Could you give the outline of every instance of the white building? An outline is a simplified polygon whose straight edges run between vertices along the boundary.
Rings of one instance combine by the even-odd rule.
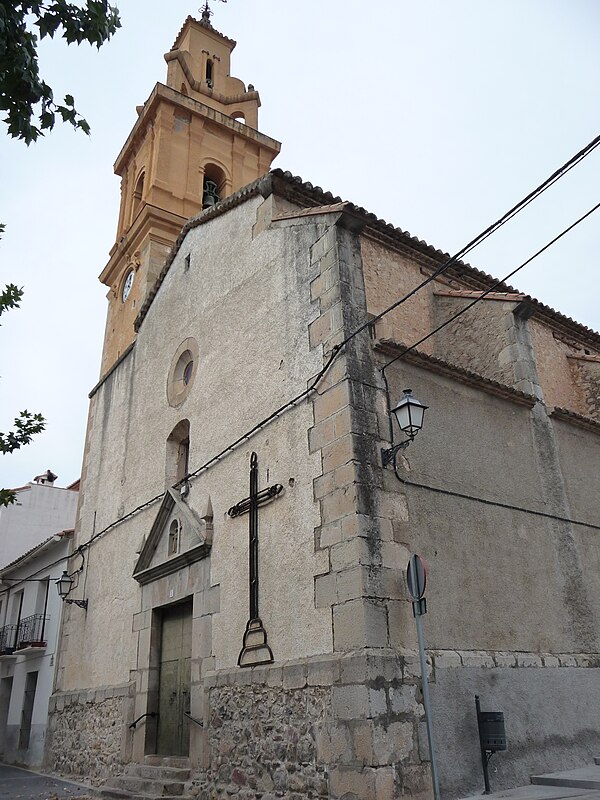
[[[65,530],[51,536],[5,567],[0,572],[0,759],[5,762],[38,766],[42,763],[48,711],[48,700],[52,690],[62,604],[55,583],[65,567],[73,530]]]
[[[10,563],[46,539],[54,532],[72,527],[74,523],[78,498],[79,480],[65,488],[55,486],[56,476],[49,470],[24,486],[16,489],[16,502],[7,507],[0,507],[0,568]]]

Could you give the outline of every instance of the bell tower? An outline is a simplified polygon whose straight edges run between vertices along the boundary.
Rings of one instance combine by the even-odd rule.
[[[109,287],[109,303],[101,370],[101,375],[105,374],[135,339],[134,322],[147,295],[153,287],[171,248],[187,219],[210,207],[266,173],[280,150],[280,143],[258,131],[259,94],[250,83],[247,88],[241,80],[230,76],[230,58],[237,43],[213,29],[207,5],[200,20],[188,16],[165,59],[167,63],[167,84],[157,83],[147,101],[137,108],[138,118],[114,165],[115,173],[121,177],[121,198],[116,240],[99,280]]]

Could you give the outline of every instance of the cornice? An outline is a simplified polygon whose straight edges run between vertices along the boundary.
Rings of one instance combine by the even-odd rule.
[[[127,259],[131,253],[139,250],[144,239],[153,232],[151,228],[156,227],[165,232],[165,244],[171,244],[181,230],[186,221],[186,218],[152,205],[144,203],[132,225],[111,250],[109,260],[99,277],[100,282],[110,287],[118,276],[123,261]]]
[[[135,346],[135,341],[130,344],[111,366],[104,375],[102,375],[100,379],[88,394],[90,400],[98,391],[104,383],[111,375],[131,353]]]
[[[403,355],[403,361],[459,382],[508,401],[531,408],[537,403],[537,398],[532,395],[522,392],[502,383],[489,379],[479,374],[447,361],[415,350],[411,350]],[[403,344],[390,339],[382,339],[376,341],[374,345],[375,350],[383,354],[395,357],[404,352],[407,346]]]
[[[332,194],[287,172],[277,168],[230,196],[213,207],[188,221],[181,232],[147,301],[141,309],[136,322],[136,331],[140,326],[155,295],[188,230],[225,213],[234,207],[259,194],[266,197],[274,193],[302,207],[313,208],[316,215],[322,207],[343,203],[345,213],[350,213],[361,219],[365,226],[362,234],[407,255],[428,269],[435,270],[447,261],[451,256],[385,221],[363,208]],[[456,261],[444,273],[447,279],[454,279],[463,286],[478,290],[485,290],[494,285],[496,294],[507,293],[520,296],[520,304],[527,306],[528,314],[533,314],[551,329],[568,335],[583,343],[588,343],[596,348],[600,348],[600,334],[545,305],[528,295],[523,295],[507,283],[496,284],[498,280],[462,261]]]
[[[594,419],[560,407],[554,407],[550,413],[550,416],[573,425],[594,433],[600,436],[600,422]]]
[[[193,90],[206,96],[224,105],[230,105],[255,100],[260,108],[261,105],[260,96],[256,90],[248,91],[235,95],[228,96],[207,87],[206,82],[196,80],[193,75],[187,59],[187,52],[180,50],[174,50],[165,55],[166,62],[174,61],[178,61],[190,86]]]
[[[222,126],[250,141],[256,142],[261,146],[277,154],[281,148],[281,143],[211,107],[187,95],[181,93],[162,83],[157,83],[141,110],[140,114],[133,127],[114,164],[114,170],[117,175],[122,175],[131,151],[138,137],[153,120],[157,109],[161,102],[165,102]]]

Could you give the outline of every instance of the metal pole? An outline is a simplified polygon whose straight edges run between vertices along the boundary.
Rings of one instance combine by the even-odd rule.
[[[480,705],[480,699],[478,695],[475,695],[475,700],[477,716],[478,730],[480,745],[480,749],[484,779],[484,794],[490,794],[491,792],[489,778],[489,761],[486,750],[483,746],[481,735],[481,725],[480,716],[481,712]]]
[[[421,670],[423,699],[431,763],[431,768],[434,796],[435,800],[440,800],[439,782],[435,752],[431,715],[431,708],[427,675],[427,668],[422,630],[421,615],[415,612]]]

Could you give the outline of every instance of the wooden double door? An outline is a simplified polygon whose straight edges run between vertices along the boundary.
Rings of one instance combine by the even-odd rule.
[[[189,719],[190,709],[191,671],[192,619],[192,601],[166,608],[162,613],[161,628],[161,647],[159,681],[157,748],[157,754],[169,756],[189,756]]]

